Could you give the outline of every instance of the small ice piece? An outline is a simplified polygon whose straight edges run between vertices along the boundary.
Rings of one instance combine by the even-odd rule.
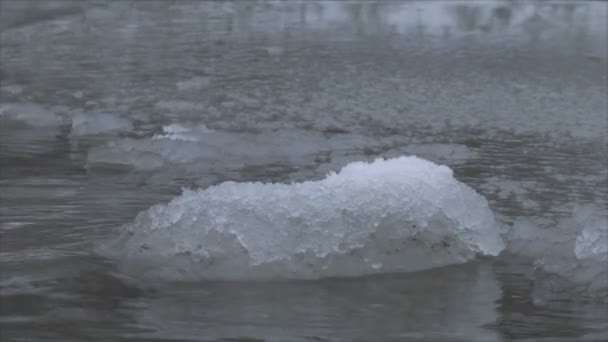
[[[143,145],[142,141],[138,141],[133,139],[124,139],[117,142],[111,141],[105,145],[94,147],[89,150],[87,157],[87,168],[91,169],[93,166],[104,165],[111,165],[120,167],[135,168],[136,170],[145,171],[156,170],[164,166],[165,162],[163,157],[157,153],[146,151],[135,151],[133,150]],[[171,154],[171,151],[166,152]],[[151,142],[155,142],[153,139]]]
[[[264,49],[267,53],[269,56],[273,56],[274,57],[282,55],[284,53],[284,49],[282,47],[276,46],[267,46],[269,47],[265,47]]]
[[[138,215],[133,223],[124,226],[121,235],[101,248],[105,255],[116,258],[124,271],[135,275],[176,279],[317,278],[339,276],[356,276],[384,272],[407,272],[465,262],[479,255],[497,255],[504,247],[497,224],[485,199],[469,187],[455,179],[451,169],[416,157],[401,157],[387,160],[378,159],[371,163],[353,162],[337,173],[331,173],[323,180],[288,184],[227,182],[201,190],[187,190],[167,204],[156,205]]]
[[[72,126],[70,134],[71,137],[81,136],[103,134],[113,134],[132,131],[133,127],[132,122],[115,114],[94,112],[88,112],[84,113],[79,113],[72,117]]]
[[[577,258],[580,260],[591,258],[608,258],[608,222],[605,217],[602,217],[594,214],[594,209],[591,207],[578,207],[575,218],[584,223],[584,227],[578,235],[576,239],[574,252]]]
[[[559,276],[565,281],[560,286],[554,285],[559,290],[567,290],[607,298],[608,292],[608,219],[603,211],[592,205],[577,206],[573,209],[572,216],[559,222],[555,227],[542,228],[527,220],[519,219],[504,236],[507,241],[507,250],[512,253],[532,259],[538,271],[534,273],[535,280],[539,285],[539,295],[546,296],[548,287],[542,284],[550,282],[551,274]]]
[[[20,122],[33,127],[45,127],[60,126],[66,123],[65,122],[64,118],[60,115],[40,105],[31,103],[8,103],[0,105],[0,119],[4,118],[13,121]]]
[[[185,141],[196,142],[201,141],[202,137],[204,134],[213,132],[213,130],[208,129],[204,124],[192,125],[192,127],[187,127],[180,124],[174,123],[162,127],[163,134],[157,134],[152,137],[152,139],[164,139]]]
[[[191,91],[198,90],[202,89],[206,87],[210,84],[210,79],[206,77],[195,77],[190,79],[177,82],[176,86],[179,91]]]

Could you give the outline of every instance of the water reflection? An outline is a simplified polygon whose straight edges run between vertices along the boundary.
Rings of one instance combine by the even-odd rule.
[[[506,340],[545,340],[556,341],[601,340],[608,337],[607,324],[605,318],[608,314],[608,309],[604,303],[592,301],[566,301],[555,298],[555,294],[546,301],[539,301],[535,291],[537,286],[546,286],[547,279],[535,283],[527,274],[531,271],[525,263],[520,264],[518,260],[501,260],[496,263],[494,268],[497,280],[501,285],[502,295],[497,302],[497,320],[489,326],[499,331]]]
[[[245,338],[283,341],[290,340],[366,340],[370,339],[419,341],[431,338],[474,341],[500,341],[499,334],[486,326],[494,323],[497,318],[494,304],[502,295],[489,264],[475,263],[415,274],[366,278],[355,281],[350,279],[275,283],[210,283],[183,285],[175,284],[168,288],[160,290],[157,297],[132,301],[128,310],[137,320],[136,327],[148,332],[134,336],[159,339],[168,338]]]

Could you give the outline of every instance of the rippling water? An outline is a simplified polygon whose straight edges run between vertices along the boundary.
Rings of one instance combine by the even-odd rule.
[[[90,253],[98,242],[114,235],[140,211],[178,195],[183,187],[206,187],[226,180],[284,182],[318,179],[352,161],[412,154],[452,167],[455,177],[483,195],[501,222],[508,224],[523,218],[549,228],[571,215],[573,207],[592,203],[604,212],[608,206],[608,87],[607,4],[603,2],[290,2],[257,1],[223,2],[145,1],[0,1],[0,95],[6,114],[0,117],[0,335],[3,340],[114,340],[425,341],[555,341],[602,340],[608,337],[608,309],[604,300],[576,295],[538,298],[538,283],[529,277],[531,262],[510,255],[415,273],[310,281],[254,282],[140,282],[118,271],[114,263]],[[207,130],[176,139],[161,128],[172,123],[219,132],[201,144],[187,139],[199,139]],[[84,123],[109,112],[113,129],[101,121],[76,127],[76,117],[85,112]],[[10,106],[17,106],[22,116],[11,116]]]

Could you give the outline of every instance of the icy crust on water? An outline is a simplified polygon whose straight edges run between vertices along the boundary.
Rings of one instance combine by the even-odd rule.
[[[260,165],[277,162],[287,162],[287,164],[300,166],[314,164],[316,154],[346,147],[353,148],[370,145],[370,139],[341,135],[331,138],[324,137],[322,134],[292,129],[260,133],[219,131],[212,130],[201,124],[195,125],[170,124],[163,127],[163,132],[146,139],[118,139],[90,150],[87,157],[88,168],[93,168],[107,165],[122,166],[139,170],[158,170],[166,166],[191,165],[191,169],[209,168],[220,161],[223,166],[229,168],[236,168],[246,165]]]
[[[505,237],[508,242],[508,252],[526,257],[534,260],[535,270],[534,275],[535,287],[540,297],[552,296],[564,291],[573,291],[588,295],[598,296],[608,300],[608,219],[604,211],[593,205],[576,206],[572,211],[572,216],[559,222],[557,226],[542,228],[527,220],[522,219],[516,222]]]
[[[356,276],[376,273],[413,271],[465,262],[481,255],[498,255],[504,247],[497,225],[485,199],[467,186],[455,179],[451,169],[416,157],[402,157],[388,160],[378,159],[371,163],[357,162],[349,164],[338,173],[331,173],[323,180],[289,184],[242,183],[228,182],[202,190],[187,190],[167,204],[156,205],[140,213],[132,224],[126,225],[118,239],[102,247],[103,253],[117,259],[125,271],[139,275],[172,279],[251,279],[298,278],[311,279],[336,276]]]
[[[66,123],[66,119],[54,111],[41,105],[30,103],[5,103],[0,105],[0,120],[7,120],[22,123],[32,127],[51,127],[64,125]]]
[[[54,128],[59,129],[64,126],[71,125],[70,132],[70,138],[104,134],[114,135],[115,134],[132,132],[134,129],[133,123],[127,119],[115,114],[99,112],[85,112],[73,110],[67,107],[61,106],[56,106],[50,107],[32,103],[6,103],[0,105],[0,122],[4,121],[21,124],[31,128],[39,128],[43,129]]]
[[[292,168],[302,175],[302,179],[308,179],[310,170],[316,169],[315,176],[339,169],[353,161],[372,160],[371,153],[375,156],[390,157],[406,155],[415,155],[441,164],[454,165],[462,164],[477,156],[476,152],[463,145],[455,144],[421,144],[398,137],[386,137],[381,139],[354,133],[335,134],[294,128],[286,128],[275,130],[247,131],[234,131],[211,129],[202,123],[190,122],[164,124],[162,131],[148,137],[115,139],[90,149],[87,156],[87,167],[91,169],[113,167],[142,171],[157,171],[162,173],[170,169],[189,170],[198,173],[201,169],[210,170],[216,167],[233,170],[271,164]]]

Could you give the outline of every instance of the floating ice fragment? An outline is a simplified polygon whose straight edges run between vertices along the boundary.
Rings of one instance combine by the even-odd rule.
[[[459,144],[419,144],[415,145],[408,145],[398,149],[402,154],[404,153],[419,156],[434,162],[452,165],[464,164],[467,160],[472,159],[477,157],[477,153],[467,147],[467,146]]]
[[[195,77],[190,79],[177,82],[176,85],[177,89],[181,91],[187,91],[198,90],[202,89],[206,87],[210,84],[210,79],[206,77]]]
[[[187,190],[167,204],[156,205],[140,213],[132,224],[125,226],[120,237],[102,248],[106,254],[117,259],[125,271],[146,276],[176,279],[316,278],[338,276],[356,276],[375,273],[414,271],[468,261],[478,255],[497,255],[504,248],[497,225],[485,199],[467,186],[455,180],[450,169],[416,157],[402,157],[388,160],[379,159],[371,163],[355,162],[321,180],[290,184],[226,182],[203,190]]]
[[[196,142],[201,140],[203,134],[212,132],[214,131],[209,129],[203,124],[193,125],[189,128],[179,124],[174,123],[162,127],[163,134],[157,134],[152,137],[152,139],[164,139],[185,141]]]
[[[574,207],[572,217],[563,220],[553,227],[541,228],[529,221],[523,220],[517,221],[505,236],[508,246],[507,250],[511,252],[534,260],[534,264],[538,269],[534,276],[539,288],[544,288],[543,292],[550,288],[543,283],[552,283],[551,291],[560,290],[567,290],[607,298],[608,292],[608,220],[604,212],[592,205]],[[554,284],[554,280],[550,274],[556,275],[565,280],[559,286]]]
[[[40,105],[31,103],[8,103],[0,105],[0,119],[4,118],[13,121],[20,122],[33,127],[45,127],[60,126],[65,124],[64,118],[60,115]]]
[[[211,131],[203,125],[189,128],[178,125],[169,125],[162,129],[166,132],[149,139],[120,139],[104,146],[99,146],[90,150],[88,156],[88,167],[100,165],[120,165],[140,169],[138,160],[144,155],[155,156],[166,165],[181,166],[199,170],[201,164],[216,164],[221,162],[222,167],[236,169],[246,166],[265,165],[276,163],[293,166],[313,166],[318,155],[330,151],[355,149],[378,142],[363,137],[340,135],[333,137],[327,137],[320,133],[293,129],[289,129],[256,133],[244,132]]]
[[[14,84],[10,84],[12,85],[8,85],[0,87],[0,91],[5,91],[10,94],[13,95],[18,95],[22,93],[24,89],[22,86]]]
[[[593,211],[592,207],[583,207],[577,209],[575,219],[584,224],[584,227],[578,235],[576,239],[574,252],[578,259],[597,258],[608,258],[608,222],[605,217],[597,216]],[[608,270],[608,263],[606,267]]]
[[[133,130],[133,125],[128,119],[122,118],[114,114],[93,112],[88,112],[86,113],[79,113],[72,117],[72,126],[70,134],[71,137],[80,136],[102,134],[114,134],[122,132],[128,132]]]

